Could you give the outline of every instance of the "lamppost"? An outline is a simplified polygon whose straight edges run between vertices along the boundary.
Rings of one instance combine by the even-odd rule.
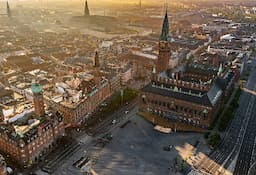
[[[123,105],[124,95],[124,90],[122,89],[120,90],[121,102],[121,107]]]

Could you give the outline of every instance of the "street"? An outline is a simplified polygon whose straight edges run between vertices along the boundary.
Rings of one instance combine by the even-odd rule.
[[[256,104],[256,99],[254,94],[247,92],[243,91],[242,96],[241,94],[239,106],[227,132],[226,133],[220,146],[207,157],[203,158],[195,167],[203,173],[208,174],[213,174],[217,173],[221,174],[225,174],[225,171],[230,165],[237,155],[239,153],[238,161],[236,166],[235,173],[240,175],[247,174],[251,163],[251,157],[254,149],[255,131],[254,127],[256,120],[254,115],[256,110],[255,106]],[[245,88],[254,91],[256,90],[256,69],[253,68],[248,80]]]

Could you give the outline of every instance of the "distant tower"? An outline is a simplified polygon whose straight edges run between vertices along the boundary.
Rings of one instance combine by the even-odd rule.
[[[141,10],[142,6],[142,0],[140,0],[139,3],[139,7]]]
[[[90,14],[88,6],[87,0],[85,2],[84,12],[84,16],[90,16]]]
[[[11,13],[10,7],[8,1],[7,2],[7,7],[6,5],[7,9],[7,13],[8,17],[11,17],[12,16]]]
[[[99,56],[98,52],[96,50],[95,54],[94,63],[94,67],[100,67]]]
[[[35,112],[37,116],[41,116],[45,114],[44,105],[43,92],[41,87],[39,83],[37,83],[33,82],[31,87],[33,95],[33,99],[34,103]]]
[[[169,25],[168,14],[166,9],[165,16],[163,22],[162,31],[160,36],[159,47],[159,54],[157,64],[157,71],[158,73],[164,71],[164,70],[168,69],[169,65],[169,61],[171,52],[170,45]]]
[[[1,123],[4,119],[4,116],[2,107],[0,107],[0,121]],[[1,172],[1,171],[0,170],[0,172]]]

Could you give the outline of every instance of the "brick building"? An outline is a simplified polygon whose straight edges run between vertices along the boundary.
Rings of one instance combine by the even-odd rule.
[[[25,166],[33,163],[38,161],[40,157],[51,150],[57,139],[62,137],[65,133],[63,118],[61,114],[57,112],[47,111],[44,110],[43,92],[39,84],[34,83],[31,88],[34,96],[34,108],[25,111],[17,110],[11,118],[5,118],[5,122],[0,125],[0,150],[5,153],[9,155],[12,159],[16,160],[18,164]],[[20,109],[26,108],[29,106],[25,103],[21,103]],[[21,98],[11,100],[11,95],[8,101],[17,104],[14,100],[18,100]],[[7,104],[4,106],[8,108]]]
[[[174,39],[170,36],[169,29],[168,15],[166,10],[162,30],[160,37],[159,44],[159,54],[156,65],[156,69],[154,68],[152,73],[151,82],[141,90],[140,99],[140,106],[139,111],[142,116],[154,124],[171,128],[175,130],[192,131],[203,131],[209,127],[216,114],[221,103],[222,96],[223,98],[231,88],[234,80],[234,73],[226,70],[226,72],[223,71],[222,65],[218,68],[214,66],[203,64],[189,64],[178,67],[176,70],[172,69],[178,65],[178,58],[173,56],[171,49],[174,47],[175,43]]]
[[[214,118],[220,104],[221,100],[225,93],[225,92],[229,90],[234,79],[234,74],[231,72],[227,72],[223,78],[217,76],[217,71],[212,69],[208,68],[203,71],[204,66],[196,65],[198,66],[193,65],[193,71],[189,65],[188,73],[187,71],[176,73],[174,75],[165,71],[159,74],[155,72],[153,73],[151,83],[142,89],[140,101],[140,113],[147,119],[153,123],[169,127],[175,130],[196,131],[201,131],[208,128]],[[212,77],[208,75],[212,73]],[[211,77],[211,79],[207,78]]]
[[[162,30],[160,37],[159,44],[159,53],[157,61],[157,71],[158,73],[168,69],[169,68],[173,68],[177,66],[178,64],[178,58],[173,56],[172,55],[171,48],[172,48],[174,44],[172,44],[173,40],[170,35],[169,32],[169,24],[168,15],[167,11],[166,11],[163,23]]]
[[[71,96],[67,98],[65,93],[50,97],[51,93],[49,93],[45,98],[48,105],[53,107],[54,110],[59,112],[63,115],[64,121],[67,127],[72,126],[74,127],[79,125],[87,119],[97,108],[101,103],[111,96],[115,92],[120,89],[120,76],[115,76],[108,80],[104,78],[98,77],[93,77],[84,81],[79,82],[80,89],[77,93],[68,95]],[[65,86],[60,84],[57,88],[59,87],[63,87]],[[63,91],[70,91],[67,89]],[[72,97],[78,97],[75,99]]]
[[[40,117],[34,115],[26,116],[23,118],[18,120],[13,123],[2,125],[0,127],[0,150],[11,156],[15,160],[22,165],[26,165],[31,164],[38,161],[42,155],[50,151],[57,139],[64,135],[64,126],[62,118],[59,114],[51,114]]]
[[[41,86],[37,83],[32,83],[32,87],[31,87],[33,95],[33,99],[34,103],[35,113],[39,116],[41,116],[45,114],[44,106],[44,102],[43,93]]]

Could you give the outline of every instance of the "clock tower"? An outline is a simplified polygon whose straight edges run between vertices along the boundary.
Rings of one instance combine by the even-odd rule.
[[[157,72],[159,73],[169,68],[169,61],[171,52],[169,40],[170,40],[169,31],[169,24],[168,15],[167,11],[166,11],[163,23],[162,31],[160,36],[159,47],[159,52],[157,64]]]

